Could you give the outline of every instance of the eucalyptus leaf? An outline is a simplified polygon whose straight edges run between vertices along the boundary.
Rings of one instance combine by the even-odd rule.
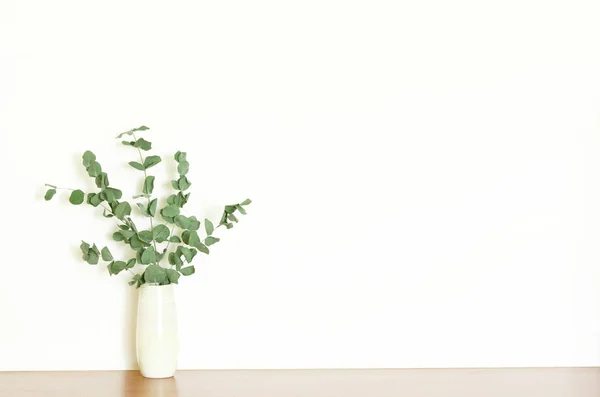
[[[90,245],[86,242],[82,240],[81,245],[80,243],[80,248],[83,254],[86,255],[88,254],[90,249]]]
[[[140,211],[142,215],[147,217],[149,216],[147,206],[145,204],[141,203],[136,203],[136,204],[140,210]]]
[[[181,239],[177,236],[174,235],[169,238],[169,242],[174,243],[181,243]]]
[[[123,261],[116,261],[112,263],[110,270],[112,273],[113,274],[118,274],[126,268],[127,264]]]
[[[206,220],[204,221],[206,234],[210,236],[213,232],[214,230],[214,226],[212,222],[208,219],[204,219]]]
[[[102,168],[99,163],[95,161],[91,161],[90,165],[86,169],[90,177],[96,177],[102,174]]]
[[[143,193],[146,194],[152,194],[154,187],[155,176],[147,176],[144,181],[143,186]]]
[[[240,204],[244,206],[247,205],[251,204],[253,202],[251,201],[253,200],[247,199],[242,202]]]
[[[145,249],[141,255],[141,263],[143,264],[147,264],[154,263],[156,260],[156,253],[153,247],[151,246]]]
[[[145,169],[145,167],[141,164],[138,162],[132,161],[128,163],[130,166],[138,170],[144,171]]]
[[[79,205],[83,203],[84,199],[84,192],[80,190],[74,190],[73,192],[72,190],[69,200],[69,202],[74,205]]]
[[[134,267],[136,263],[136,259],[135,258],[131,258],[133,259],[128,260],[126,265],[126,269],[130,269]]]
[[[179,187],[178,181],[174,180],[172,180],[171,183],[172,187],[177,190],[181,189]]]
[[[210,252],[207,246],[200,242],[199,242],[194,245],[195,249],[196,248],[201,252],[208,255]]]
[[[127,131],[120,134],[115,138],[119,139],[121,138],[125,135],[131,135],[136,132],[139,131],[144,131],[149,129],[149,128],[145,126],[141,126]]]
[[[57,189],[57,186],[49,184],[45,184],[45,186],[55,189]]]
[[[143,230],[145,231],[140,231],[138,234],[138,238],[142,241],[148,243],[150,243],[153,239],[153,235],[151,231],[149,230]]]
[[[150,201],[148,208],[148,214],[152,217],[154,217],[156,215],[157,203],[157,199],[154,199]]]
[[[200,223],[195,216],[192,216],[188,218],[189,226],[188,224],[188,229],[192,231],[197,231],[200,227]]]
[[[136,251],[141,251],[143,248],[148,246],[148,243],[144,242],[136,235],[135,235],[130,238],[129,239],[129,244],[132,249]]]
[[[206,246],[210,246],[220,241],[220,239],[215,237],[209,236],[207,237],[206,237],[204,241]]]
[[[131,286],[135,285],[139,283],[142,276],[139,274],[135,274],[132,279],[132,280],[127,283]]]
[[[153,237],[156,242],[161,243],[165,241],[169,238],[170,231],[169,230],[165,225],[159,224],[153,228],[152,233]]]
[[[89,204],[95,207],[99,206],[102,202],[103,200],[99,194],[93,193],[89,193],[87,199],[88,204]]]
[[[109,183],[107,174],[104,172],[103,171],[100,175],[96,176],[95,181],[96,186],[101,189],[103,189],[109,186]]]
[[[236,207],[235,205],[228,205],[226,206],[225,207],[225,212],[227,212],[229,214],[235,213]]]
[[[90,151],[85,151],[82,156],[83,162],[84,167],[88,168],[92,162],[96,160],[96,157],[94,153]]]
[[[116,217],[122,220],[127,216],[131,214],[131,207],[129,203],[127,202],[122,202],[117,205],[115,210],[114,213]]]
[[[175,205],[171,204],[172,205],[168,205],[160,211],[163,216],[170,217],[174,217],[178,215],[179,215],[180,211],[179,207]]]
[[[144,278],[147,283],[162,283],[167,277],[165,269],[158,265],[151,265],[146,268],[144,274]]]
[[[185,176],[189,171],[189,164],[187,161],[183,161],[178,164],[177,170],[180,175]]]
[[[179,190],[184,191],[188,189],[191,185],[191,182],[184,176],[182,176],[182,177],[178,179],[177,184],[179,188]]]
[[[192,250],[186,247],[178,247],[181,249],[179,249],[182,254],[185,258],[188,263],[192,261],[193,257],[193,255]]]
[[[47,201],[51,200],[52,198],[56,193],[56,189],[48,189],[45,194],[44,199]]]
[[[112,236],[113,240],[117,241],[121,241],[125,240],[125,238],[122,234],[121,232],[114,232]]]
[[[175,270],[171,269],[165,269],[166,274],[169,281],[173,284],[178,284],[178,280],[180,276],[179,272]]]
[[[146,151],[150,150],[152,147],[152,143],[142,138],[139,138],[137,141],[133,142],[133,146],[137,148],[139,148]]]
[[[188,266],[180,269],[181,274],[185,276],[189,276],[195,273],[195,270],[194,266]]]
[[[160,156],[152,155],[154,156],[148,156],[144,161],[143,167],[146,169],[150,168],[157,164],[161,162],[161,160]]]
[[[242,204],[237,204],[239,205],[236,205],[237,210],[242,214],[245,215],[247,214],[246,210],[240,205]]]
[[[239,221],[237,217],[233,214],[231,214],[231,213],[227,215],[228,219],[231,221],[238,223]]]
[[[184,230],[189,228],[190,224],[190,220],[186,217],[182,215],[177,215],[179,216],[174,217],[174,221],[177,226]]]

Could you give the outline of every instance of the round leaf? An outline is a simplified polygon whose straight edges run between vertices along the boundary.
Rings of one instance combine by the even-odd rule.
[[[165,225],[159,224],[152,230],[152,234],[155,241],[159,243],[166,241],[168,238],[170,233],[169,229]]]
[[[151,265],[147,267],[144,273],[144,278],[146,282],[151,283],[161,283],[165,280],[167,276],[164,268],[163,268],[158,265]]]
[[[54,189],[50,189],[46,191],[44,198],[47,201],[51,200],[54,195],[56,194],[56,190]]]
[[[70,203],[75,205],[79,205],[83,203],[84,199],[84,195],[83,191],[79,190],[73,190],[71,194],[69,200]]]
[[[176,205],[171,204],[162,209],[161,213],[163,216],[170,217],[174,217],[178,215],[179,215],[180,211],[179,207]]]
[[[194,266],[189,266],[187,267],[181,268],[180,271],[182,275],[187,276],[191,275],[195,273],[195,270]]]

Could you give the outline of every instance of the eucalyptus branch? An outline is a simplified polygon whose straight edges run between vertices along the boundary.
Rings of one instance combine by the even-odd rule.
[[[161,162],[161,157],[156,155],[144,156],[142,152],[152,149],[152,143],[142,138],[138,138],[134,133],[149,130],[145,125],[119,134],[116,138],[133,137],[134,141],[124,140],[123,144],[137,149],[140,162],[129,162],[130,166],[144,173],[142,196],[146,198],[146,204],[138,203],[142,214],[150,217],[150,230],[139,230],[131,218],[132,208],[128,201],[121,201],[123,193],[119,190],[110,186],[108,176],[103,170],[94,153],[87,151],[82,154],[82,162],[89,176],[93,178],[100,192],[86,193],[79,189],[65,188],[48,184],[44,197],[46,201],[51,200],[59,189],[70,191],[69,202],[74,205],[87,204],[94,207],[102,206],[104,217],[116,217],[121,223],[113,234],[113,240],[122,242],[130,246],[136,256],[127,261],[115,260],[108,247],[99,248],[84,241],[80,245],[84,261],[93,265],[98,264],[100,260],[106,263],[110,275],[117,275],[125,270],[134,276],[128,284],[138,287],[145,283],[161,285],[170,284],[177,284],[180,276],[188,276],[195,273],[195,269],[191,262],[198,252],[209,254],[209,247],[221,240],[211,235],[215,228],[210,220],[204,219],[206,238],[202,239],[197,235],[202,223],[194,216],[181,215],[181,210],[188,201],[191,193],[185,193],[191,185],[187,175],[189,171],[189,164],[186,153],[178,151],[174,156],[177,166],[178,178],[170,183],[177,192],[167,197],[167,205],[159,211],[166,224],[153,222],[157,212],[158,199],[151,199],[155,177],[148,174],[147,170]],[[232,222],[238,222],[235,212],[245,214],[244,206],[250,204],[250,199],[238,204],[225,206],[219,226],[233,227]],[[131,270],[138,263],[146,266],[144,272],[137,274]],[[164,268],[159,264],[166,254],[171,268]],[[159,253],[157,244],[167,243],[163,251]],[[177,244],[177,248],[170,253],[171,243]],[[174,234],[177,228],[181,229],[181,237]]]

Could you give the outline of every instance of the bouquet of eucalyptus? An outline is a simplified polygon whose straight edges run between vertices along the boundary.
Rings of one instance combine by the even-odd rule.
[[[47,184],[48,189],[44,197],[47,201],[52,199],[58,190],[70,191],[69,202],[74,205],[80,205],[85,202],[91,207],[103,207],[103,216],[117,221],[117,227],[112,236],[114,240],[128,245],[134,252],[134,257],[126,260],[116,260],[107,246],[101,249],[84,241],[80,245],[83,260],[92,265],[98,264],[99,260],[106,262],[109,274],[114,275],[126,270],[133,275],[129,284],[138,288],[145,283],[162,285],[178,283],[180,275],[188,276],[194,274],[195,268],[191,263],[198,252],[209,254],[209,246],[219,242],[219,238],[212,236],[216,226],[208,219],[204,220],[205,237],[201,238],[199,234],[201,223],[196,217],[183,215],[182,210],[189,199],[190,193],[186,193],[191,184],[187,176],[189,169],[186,153],[179,151],[173,156],[177,164],[178,178],[170,182],[176,192],[168,197],[165,206],[158,210],[158,198],[153,198],[155,176],[149,175],[148,171],[161,162],[161,157],[156,155],[143,156],[152,148],[152,143],[135,135],[150,128],[142,126],[119,134],[116,139],[126,137],[122,144],[136,149],[139,156],[139,161],[131,161],[128,165],[143,173],[142,193],[133,197],[141,215],[148,218],[149,228],[141,230],[131,219],[132,206],[128,201],[122,200],[122,191],[110,186],[108,176],[103,170],[94,153],[87,151],[82,155],[83,164],[89,176],[94,178],[98,191],[86,193],[79,189],[63,188]],[[229,230],[238,220],[235,213],[246,214],[245,207],[252,202],[248,199],[236,204],[226,205],[217,227],[225,226]],[[160,265],[166,256],[169,267]],[[156,221],[157,211],[165,223]]]

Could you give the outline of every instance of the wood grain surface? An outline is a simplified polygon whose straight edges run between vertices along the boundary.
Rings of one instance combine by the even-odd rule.
[[[321,397],[351,397],[355,396],[376,397],[521,397],[600,397],[600,368],[559,368],[533,369],[451,369],[429,370],[263,370],[209,371],[179,371],[173,379],[144,379],[138,371],[42,372],[0,372],[0,397],[97,397],[169,397],[173,396],[192,397]]]

